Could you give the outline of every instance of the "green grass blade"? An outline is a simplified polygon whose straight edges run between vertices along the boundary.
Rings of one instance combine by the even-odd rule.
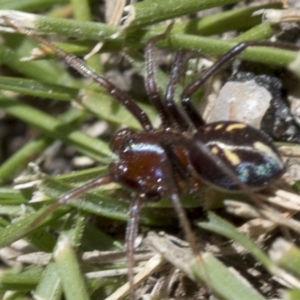
[[[58,300],[60,300],[62,295],[62,290],[61,281],[59,277],[56,269],[56,265],[54,262],[50,262],[47,266],[37,287],[34,293],[34,297],[37,299]]]
[[[102,142],[98,139],[93,138],[73,128],[72,127],[61,122],[55,118],[33,107],[23,103],[7,97],[0,95],[0,106],[8,113],[16,117],[21,119],[26,122],[40,129],[45,133],[54,138],[62,140],[76,147],[80,151],[99,161],[107,162],[108,161],[107,157],[110,156],[110,152],[108,148],[107,144]]]
[[[243,246],[255,256],[266,268],[270,269],[274,265],[268,257],[260,248],[256,246],[254,242],[250,240],[247,236],[237,231],[237,229],[230,223],[211,212],[210,211],[208,215],[209,221],[207,222],[198,222],[197,225],[203,228],[217,233],[235,241],[239,243]]]
[[[4,76],[0,76],[0,90],[7,90],[16,92],[21,93],[24,95],[29,95],[37,97],[41,97],[54,99],[61,100],[70,100],[78,95],[79,90],[70,88],[60,85],[58,85],[43,83],[40,81],[28,79]]]
[[[73,248],[70,240],[67,236],[63,235],[59,239],[53,256],[55,263],[56,268],[62,283],[64,294],[67,300],[89,300],[89,294],[87,290],[84,277],[83,277]]]

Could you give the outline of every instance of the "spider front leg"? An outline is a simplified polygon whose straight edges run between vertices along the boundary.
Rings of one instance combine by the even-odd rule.
[[[130,205],[126,231],[126,239],[125,237],[126,245],[127,257],[128,275],[129,289],[129,293],[130,299],[135,299],[134,282],[134,243],[138,233],[138,225],[140,214],[141,207],[145,200],[143,196],[139,194],[131,201]]]
[[[159,92],[157,84],[155,78],[155,66],[154,59],[155,61],[154,52],[154,46],[157,40],[163,38],[159,36],[151,39],[148,43],[145,52],[146,68],[146,72],[145,87],[147,91],[147,95],[149,96],[149,100],[154,106],[158,112],[163,128],[171,128],[174,121],[167,108],[164,104],[161,96]]]
[[[77,57],[71,54],[66,52],[42,37],[36,35],[31,31],[25,28],[17,22],[7,17],[2,16],[7,24],[13,28],[18,32],[29,36],[33,39],[40,43],[47,48],[51,49],[59,56],[66,61],[66,63],[74,69],[83,76],[89,79],[91,79],[101,87],[105,89],[108,93],[129,111],[131,112],[134,117],[138,120],[144,130],[148,131],[154,129],[149,118],[146,113],[142,110],[128,94],[124,93],[107,79],[103,76],[99,74],[91,68],[86,65],[84,61]]]
[[[181,95],[181,102],[183,107],[185,111],[196,128],[198,128],[205,124],[205,122],[194,105],[191,100],[192,95],[203,86],[204,83],[213,75],[242,52],[246,50],[250,46],[276,47],[277,48],[292,50],[296,51],[299,50],[299,47],[292,44],[279,42],[261,41],[249,41],[239,43],[226,53],[219,59],[209,68],[197,79],[188,86],[185,89]]]
[[[31,226],[29,227],[33,228],[37,226],[46,218],[52,213],[56,211],[60,206],[68,204],[70,201],[75,200],[90,191],[103,185],[109,184],[109,183],[113,182],[113,178],[112,177],[108,175],[109,176],[101,176],[94,179],[79,187],[69,191],[59,197],[55,203],[51,205],[29,225]]]
[[[159,113],[162,123],[162,127],[167,129],[173,127],[180,130],[186,131],[190,128],[190,124],[189,124],[184,116],[180,111],[175,103],[174,98],[175,90],[180,78],[180,72],[182,68],[185,61],[185,57],[186,51],[182,50],[178,51],[175,57],[170,76],[170,79],[165,92],[164,99],[160,96],[155,78],[154,49],[155,44],[160,40],[165,38],[169,33],[170,27],[168,27],[167,31],[164,33],[151,39],[147,44],[145,52],[146,67],[146,71],[145,86],[150,100],[156,108]]]
[[[167,86],[165,94],[165,105],[175,121],[175,127],[180,130],[187,131],[188,131],[191,125],[186,119],[179,109],[178,108],[174,101],[176,85],[178,84],[183,66],[186,61],[185,57],[186,55],[186,51],[184,50],[180,50],[176,52],[170,75],[170,80]]]

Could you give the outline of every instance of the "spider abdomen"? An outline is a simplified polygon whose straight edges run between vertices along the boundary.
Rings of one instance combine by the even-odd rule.
[[[189,155],[192,166],[201,178],[210,183],[225,189],[234,190],[241,189],[239,183],[223,169],[225,167],[234,172],[240,182],[247,185],[252,188],[259,189],[264,187],[281,176],[284,170],[284,165],[276,148],[267,134],[247,124],[233,121],[223,121],[208,124],[199,128],[195,134],[190,148]],[[207,155],[203,149],[204,145],[212,155]]]

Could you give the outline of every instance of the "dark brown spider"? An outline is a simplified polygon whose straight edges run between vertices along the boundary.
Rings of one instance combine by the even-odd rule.
[[[221,188],[231,190],[246,190],[250,195],[253,190],[262,189],[281,176],[284,170],[284,165],[272,141],[267,134],[244,123],[232,121],[225,121],[206,124],[191,102],[191,97],[206,81],[212,75],[249,46],[259,46],[287,48],[286,45],[261,41],[244,42],[237,45],[228,52],[183,91],[181,95],[182,110],[174,102],[174,94],[185,52],[181,51],[177,52],[172,69],[168,86],[163,97],[159,94],[154,74],[155,69],[153,55],[154,43],[162,36],[151,39],[146,49],[146,68],[147,73],[145,83],[149,99],[158,111],[162,124],[160,129],[154,128],[145,112],[134,101],[105,78],[87,67],[83,61],[71,54],[65,52],[41,37],[36,36],[13,21],[7,20],[9,25],[26,34],[52,49],[72,67],[87,78],[91,78],[131,112],[141,125],[143,129],[140,133],[127,128],[116,132],[112,138],[110,145],[113,152],[118,155],[118,160],[110,164],[108,174],[97,178],[78,188],[72,190],[61,196],[42,216],[35,220],[32,226],[36,225],[51,212],[70,201],[79,197],[94,188],[113,182],[117,182],[125,188],[134,192],[136,196],[131,203],[126,238],[131,299],[134,298],[133,284],[133,243],[137,234],[138,220],[142,204],[146,201],[158,201],[163,195],[170,198],[195,256],[199,255],[190,225],[180,201],[180,197],[183,186],[198,185],[201,180]]]

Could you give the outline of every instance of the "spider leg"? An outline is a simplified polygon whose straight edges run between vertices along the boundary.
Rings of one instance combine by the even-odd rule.
[[[66,61],[68,65],[69,65],[83,76],[89,79],[90,78],[101,87],[103,88],[113,97],[129,111],[130,111],[139,122],[144,129],[144,130],[148,131],[153,129],[151,122],[146,114],[135,102],[130,96],[119,89],[117,87],[104,77],[98,74],[91,68],[86,65],[84,61],[75,56],[71,54],[67,53],[60,48],[41,37],[36,35],[30,30],[23,27],[15,21],[10,19],[6,17],[3,17],[7,23],[9,25],[16,29],[20,33],[22,33],[32,38],[38,42],[54,51],[56,54]]]
[[[169,159],[163,163],[162,167],[164,170],[164,177],[165,183],[167,187],[166,194],[170,199],[174,208],[179,219],[180,224],[185,234],[187,241],[188,241],[195,256],[199,255],[199,251],[196,245],[195,237],[193,233],[187,216],[184,208],[181,203],[180,196],[180,190],[174,174],[171,161]]]
[[[177,52],[174,61],[171,72],[170,79],[164,97],[164,102],[161,97],[158,90],[157,85],[155,78],[154,50],[156,42],[162,39],[165,39],[169,33],[171,29],[173,24],[171,24],[164,33],[153,38],[149,40],[145,51],[146,61],[146,66],[147,76],[145,81],[145,85],[146,89],[151,101],[156,108],[159,113],[162,123],[163,128],[169,128],[175,126],[182,130],[187,131],[190,127],[190,125],[184,116],[180,111],[176,105],[174,101],[174,95],[177,82],[178,83],[180,75],[180,71],[182,68],[184,61],[184,57],[185,51],[181,50]]]
[[[188,218],[185,210],[181,202],[180,195],[180,191],[178,185],[174,176],[174,172],[172,172],[172,166],[170,160],[169,162],[165,162],[164,166],[165,172],[165,179],[168,186],[167,195],[170,199],[177,216],[179,218],[179,222],[184,232],[185,237],[191,248],[192,252],[194,256],[203,267],[205,274],[205,284],[208,289],[210,289],[210,280],[207,271],[206,272],[204,261],[201,253],[197,245],[195,236],[193,232]]]
[[[126,231],[126,241],[127,259],[128,271],[129,291],[129,295],[130,299],[135,299],[134,284],[134,271],[133,273],[134,265],[134,246],[135,238],[137,237],[138,229],[138,225],[141,207],[144,201],[144,198],[140,195],[136,195],[134,200],[130,204],[128,221]]]
[[[295,50],[299,50],[299,47],[292,44],[279,42],[261,41],[249,41],[239,43],[226,53],[209,68],[197,79],[188,86],[186,87],[181,96],[182,105],[185,111],[196,128],[198,128],[206,123],[205,122],[198,112],[196,108],[193,104],[191,100],[192,95],[213,75],[229,62],[246,49],[250,46],[254,46],[275,47],[284,49]]]
[[[155,107],[159,114],[162,124],[162,128],[171,128],[174,121],[171,116],[163,102],[162,98],[159,93],[155,77],[155,69],[156,69],[154,61],[154,50],[155,44],[157,40],[162,38],[160,35],[149,40],[147,44],[145,52],[146,70],[145,87],[148,95],[151,102]]]
[[[71,201],[76,199],[85,194],[89,191],[102,185],[105,185],[110,183],[114,181],[112,177],[108,175],[109,176],[101,176],[94,179],[79,187],[69,191],[62,195],[58,199],[55,203],[51,205],[37,218],[30,224],[30,227],[33,228],[37,226],[39,224],[46,218],[55,211],[61,206],[65,204],[67,204]]]
[[[182,69],[183,65],[185,61],[184,57],[186,52],[185,50],[178,50],[180,51],[176,52],[170,75],[170,80],[167,86],[165,94],[165,105],[167,109],[172,116],[173,120],[175,120],[177,127],[182,130],[184,131],[188,131],[190,127],[190,125],[184,116],[180,111],[174,101],[174,97],[176,86],[179,81],[180,77],[180,72]]]

